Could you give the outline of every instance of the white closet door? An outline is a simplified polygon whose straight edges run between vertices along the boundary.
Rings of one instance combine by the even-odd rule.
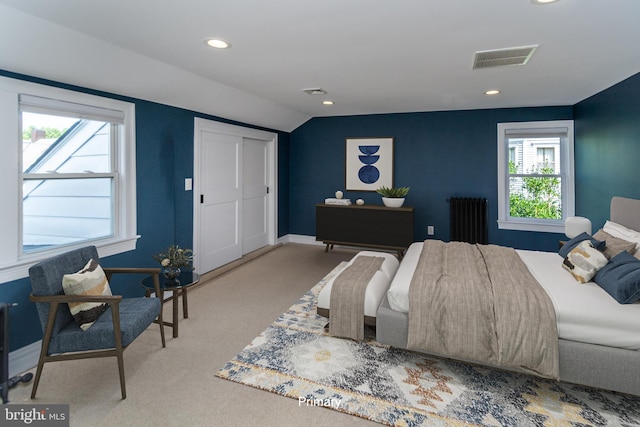
[[[198,273],[205,273],[238,259],[248,253],[265,246],[275,244],[277,239],[277,134],[270,132],[197,118],[194,123],[194,236],[194,263]]]
[[[243,199],[243,164],[242,160],[243,138],[239,136],[214,133],[204,129],[200,136],[200,174],[201,178],[200,195],[200,221],[199,258],[200,264],[198,269],[202,272],[207,272],[242,257],[242,240],[243,230],[242,225]]]
[[[243,255],[268,245],[268,229],[267,225],[268,213],[268,164],[267,141],[248,138],[244,138],[243,153]]]

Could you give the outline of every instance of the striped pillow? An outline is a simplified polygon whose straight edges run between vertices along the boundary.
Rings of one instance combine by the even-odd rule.
[[[105,274],[97,261],[91,259],[82,270],[76,273],[64,275],[62,284],[65,295],[75,295],[108,296],[112,295],[110,287]],[[82,330],[87,330],[107,308],[107,303],[91,302],[75,302],[68,305],[74,320],[78,323]]]

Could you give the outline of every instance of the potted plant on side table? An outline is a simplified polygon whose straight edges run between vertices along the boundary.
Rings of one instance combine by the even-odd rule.
[[[405,200],[405,198],[409,191],[411,187],[388,187],[382,186],[375,191],[382,196],[382,200],[384,205],[388,207],[401,207]]]
[[[161,264],[163,270],[162,271],[163,275],[170,280],[176,279],[181,274],[181,269],[192,270],[193,268],[193,251],[190,249],[185,249],[174,244],[166,248],[165,251],[153,256],[153,258]]]

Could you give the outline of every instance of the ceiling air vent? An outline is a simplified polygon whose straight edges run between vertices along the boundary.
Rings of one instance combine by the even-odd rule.
[[[526,65],[535,52],[538,46],[538,45],[530,46],[482,51],[476,52],[474,60],[473,69],[478,69],[491,67],[515,65]]]
[[[321,88],[308,88],[306,89],[302,89],[304,92],[310,95],[322,95],[327,94],[327,91],[326,91]]]

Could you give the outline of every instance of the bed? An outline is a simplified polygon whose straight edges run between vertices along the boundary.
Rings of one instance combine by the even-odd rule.
[[[558,376],[561,381],[569,382],[631,394],[640,395],[640,302],[620,304],[594,282],[580,283],[562,266],[564,258],[557,253],[517,250],[518,255],[549,297],[555,311],[557,324]],[[409,248],[394,277],[390,288],[378,308],[376,324],[376,338],[378,342],[400,348],[407,348],[409,332],[408,291],[424,242],[416,242]],[[611,201],[610,222],[634,230],[640,230],[640,200],[615,197]],[[478,362],[472,358],[462,358],[467,361]]]

